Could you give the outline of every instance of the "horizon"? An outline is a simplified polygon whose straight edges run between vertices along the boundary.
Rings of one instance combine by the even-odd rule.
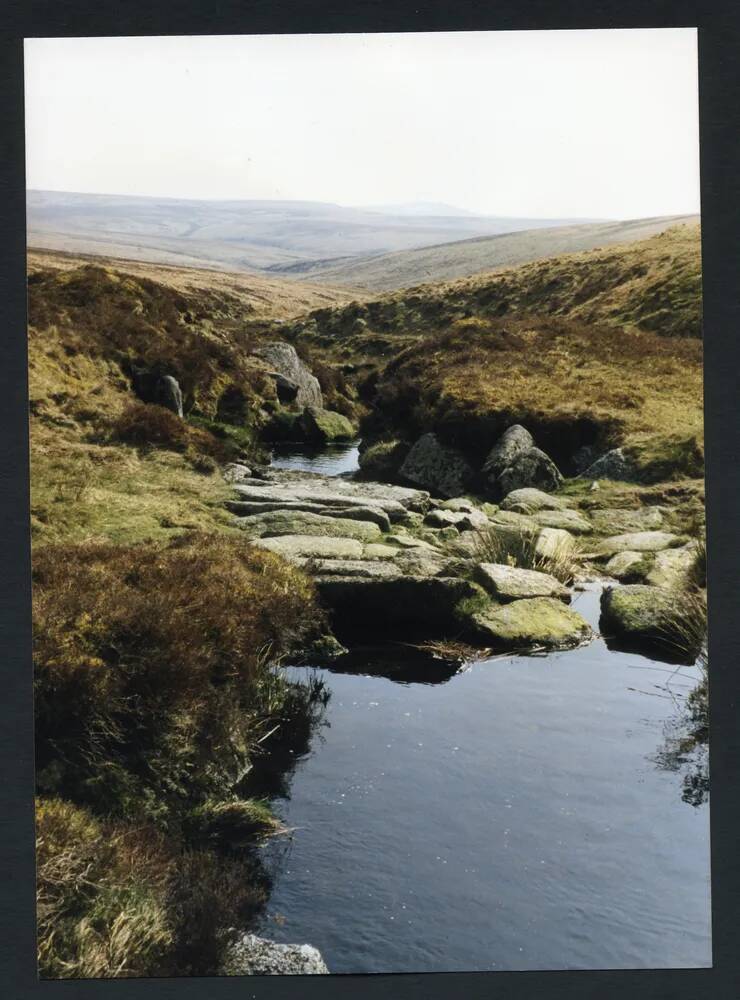
[[[506,32],[431,32],[400,34],[46,38],[25,40],[27,181],[29,191],[192,201],[252,201],[313,202],[369,211],[432,201],[480,217],[616,221],[699,213],[698,106],[696,34],[695,28]]]

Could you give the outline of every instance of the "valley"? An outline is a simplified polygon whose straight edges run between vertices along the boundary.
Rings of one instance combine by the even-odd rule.
[[[697,966],[710,962],[705,871],[707,774],[706,554],[704,513],[700,235],[693,222],[652,229],[653,221],[612,246],[604,229],[589,234],[599,245],[542,243],[511,251],[511,258],[463,265],[454,241],[431,281],[404,287],[417,265],[399,267],[393,285],[344,286],[339,269],[316,265],[286,277],[266,255],[260,273],[183,266],[128,258],[72,249],[33,249],[29,256],[29,364],[40,837],[70,852],[69,881],[58,881],[53,852],[40,855],[41,974],[111,975],[156,975],[328,971],[438,971],[447,967],[443,937],[454,926],[456,969]],[[685,927],[667,928],[661,902],[670,890],[690,916]],[[136,948],[114,952],[113,927],[138,933]],[[655,902],[634,918],[631,879]],[[581,874],[563,899],[561,872],[570,864]],[[83,892],[74,865],[93,873]],[[466,909],[455,890],[468,885]]]

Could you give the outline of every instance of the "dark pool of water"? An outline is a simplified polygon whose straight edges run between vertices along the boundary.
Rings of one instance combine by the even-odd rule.
[[[293,835],[265,849],[276,882],[260,932],[277,941],[310,942],[321,950],[332,972],[362,972],[689,967],[710,965],[709,811],[682,800],[683,769],[693,762],[667,753],[684,697],[699,679],[696,667],[670,667],[633,654],[613,653],[598,639],[580,650],[540,657],[507,657],[478,662],[457,675],[439,666],[426,675],[421,658],[404,649],[356,651],[345,663],[320,672],[331,692],[324,726],[296,768],[289,794],[275,803]],[[574,606],[594,624],[598,617],[598,592],[576,594]]]
[[[359,469],[359,441],[328,445],[318,447],[293,443],[274,445],[271,464],[273,468],[312,472],[332,476],[351,474]]]

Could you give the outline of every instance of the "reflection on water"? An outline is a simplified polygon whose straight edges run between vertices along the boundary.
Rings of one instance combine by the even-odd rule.
[[[324,724],[307,754],[296,761],[289,798],[277,798],[277,809],[293,832],[290,841],[266,849],[276,881],[260,931],[277,941],[307,941],[319,947],[333,972],[377,972],[512,969],[691,967],[710,964],[708,807],[687,808],[676,775],[655,756],[680,702],[701,677],[697,667],[676,668],[632,654],[610,652],[599,638],[584,648],[538,658],[514,656],[472,663],[461,673],[401,646],[358,651],[315,673],[331,690]],[[577,594],[573,604],[592,622],[598,619],[598,592]],[[291,668],[296,677],[308,676],[306,668]]]
[[[354,441],[320,446],[320,447],[297,443],[283,443],[274,445],[271,464],[273,468],[317,473],[330,476],[349,475],[357,471],[359,467],[359,441]]]

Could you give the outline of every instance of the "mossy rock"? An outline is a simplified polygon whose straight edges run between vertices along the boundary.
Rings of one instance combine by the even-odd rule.
[[[700,599],[678,591],[652,586],[635,584],[607,588],[602,592],[600,629],[610,647],[641,652],[674,662],[693,663],[701,649],[705,616]]]
[[[396,439],[390,441],[382,441],[372,444],[360,452],[359,460],[360,470],[364,476],[381,481],[393,481],[409,450],[409,445]]]
[[[555,649],[577,646],[592,636],[592,631],[588,623],[579,614],[568,607],[560,600],[549,597],[535,597],[501,605],[491,602],[485,608],[474,611],[470,617],[470,624],[478,639],[497,649],[511,651],[536,647]]]
[[[316,407],[306,407],[297,421],[297,425],[306,441],[314,443],[326,443],[336,441],[350,441],[357,435],[357,429],[347,417],[337,412]]]

